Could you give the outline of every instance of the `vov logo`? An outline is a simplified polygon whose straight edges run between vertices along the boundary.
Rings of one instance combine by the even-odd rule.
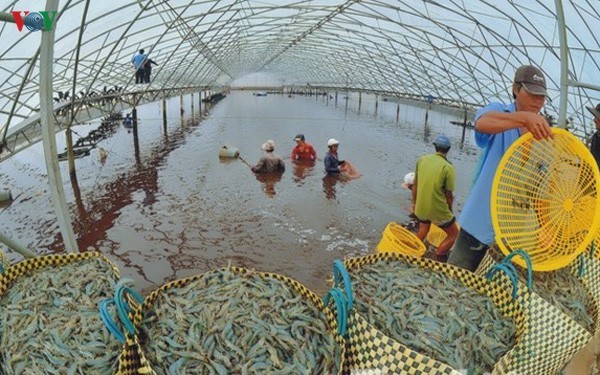
[[[23,11],[13,10],[11,12],[14,18],[17,27],[19,31],[22,31],[24,25],[29,31],[51,31],[58,11],[41,11],[37,12]]]

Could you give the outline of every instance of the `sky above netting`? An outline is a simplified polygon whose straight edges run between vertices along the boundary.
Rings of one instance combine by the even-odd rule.
[[[273,77],[282,85],[364,90],[392,95],[424,98],[430,95],[447,103],[480,106],[493,99],[508,102],[511,98],[511,82],[516,67],[525,63],[540,66],[547,75],[550,98],[545,109],[550,113],[558,113],[561,78],[560,28],[557,16],[557,3],[564,9],[568,55],[568,94],[567,116],[572,117],[581,136],[594,131],[586,107],[600,102],[600,49],[599,36],[594,33],[600,26],[598,0],[441,1],[391,0],[336,1],[332,0],[290,1],[284,0],[260,1],[197,1],[183,0],[157,1],[94,1],[59,1],[59,15],[54,24],[55,33],[53,79],[54,91],[88,92],[116,86],[128,91],[140,90],[135,84],[131,57],[142,47],[158,65],[153,72],[153,80],[148,89],[165,90],[173,88],[226,86],[249,74],[261,73]],[[7,131],[39,113],[39,54],[42,31],[19,30],[15,23],[0,21],[0,134],[6,135]],[[7,3],[1,10],[9,16],[13,10],[36,12],[44,9],[45,2],[28,0]]]

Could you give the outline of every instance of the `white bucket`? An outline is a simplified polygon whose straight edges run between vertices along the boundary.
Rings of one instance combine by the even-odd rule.
[[[4,191],[0,191],[0,202],[11,201],[13,198],[11,192],[8,190]]]
[[[219,157],[224,158],[238,158],[240,153],[238,149],[233,147],[223,146],[219,151]]]

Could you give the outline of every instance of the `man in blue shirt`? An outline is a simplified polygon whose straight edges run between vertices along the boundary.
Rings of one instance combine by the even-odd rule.
[[[144,67],[147,56],[144,52],[145,52],[144,49],[140,49],[138,53],[133,56],[131,61],[133,65],[136,70],[135,76],[136,80],[136,84],[140,84],[144,83]]]
[[[489,247],[494,243],[495,237],[492,224],[490,204],[493,179],[497,168],[505,152],[520,135],[530,131],[537,140],[553,136],[549,125],[544,116],[538,114],[544,105],[547,94],[545,77],[541,70],[533,66],[525,65],[518,68],[515,74],[512,87],[514,102],[507,105],[500,103],[491,103],[477,111],[475,117],[475,139],[478,146],[483,149],[479,168],[476,179],[458,220],[461,228],[457,239],[448,259],[448,263],[473,271],[477,268]]]

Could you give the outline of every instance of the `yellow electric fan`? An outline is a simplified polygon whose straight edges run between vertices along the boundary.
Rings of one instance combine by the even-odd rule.
[[[446,239],[447,235],[445,231],[435,224],[433,222],[430,227],[430,229],[427,235],[426,239],[429,244],[436,248],[438,248],[441,243]]]
[[[386,227],[382,235],[382,238],[377,247],[377,252],[394,252],[417,257],[422,257],[426,250],[424,243],[414,234],[400,225],[394,222],[390,222]]]
[[[531,256],[533,271],[549,271],[565,267],[584,251],[597,234],[600,225],[599,172],[595,160],[583,143],[565,130],[553,128],[554,139],[536,141],[530,133],[522,136],[507,150],[499,165],[493,182],[491,196],[491,216],[497,244],[505,255],[522,248]],[[527,266],[519,256],[513,260],[523,267]]]

